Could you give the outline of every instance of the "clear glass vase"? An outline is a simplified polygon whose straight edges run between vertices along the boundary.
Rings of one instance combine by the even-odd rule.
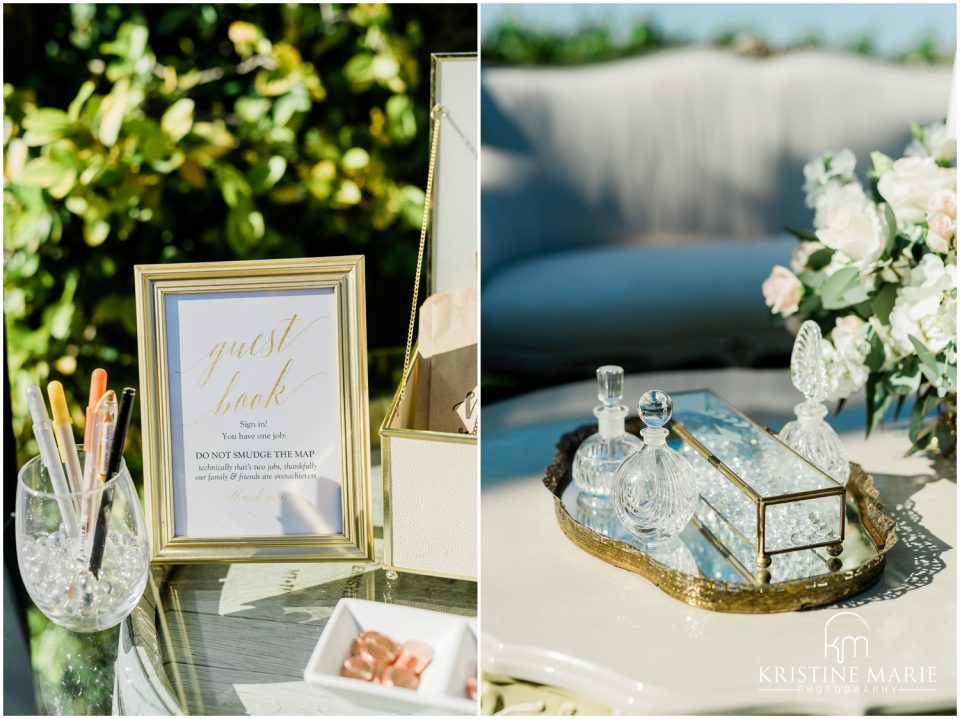
[[[640,419],[648,426],[640,432],[644,446],[624,461],[617,473],[614,484],[614,498],[617,515],[626,530],[639,541],[645,543],[658,543],[678,535],[693,516],[699,496],[690,465],[685,458],[666,445],[668,431],[662,427],[671,419],[672,401],[665,392],[654,390],[645,394],[639,404]]]
[[[56,495],[49,476],[40,458],[35,456],[23,466],[18,477],[15,526],[18,562],[23,580],[29,595],[41,612],[58,625],[77,632],[95,632],[118,625],[133,609],[143,595],[149,572],[149,551],[144,519],[138,496],[125,463],[114,477],[90,491]],[[89,571],[95,524],[106,505],[107,531],[101,567],[95,572]],[[88,531],[84,535],[69,531],[63,520],[64,512],[73,512],[79,518],[85,509],[87,516],[91,517]],[[85,454],[79,451],[81,465]]]

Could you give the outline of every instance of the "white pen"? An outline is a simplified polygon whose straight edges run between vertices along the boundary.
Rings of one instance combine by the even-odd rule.
[[[26,391],[28,404],[32,419],[34,432],[39,448],[41,460],[49,475],[67,534],[72,538],[80,538],[74,501],[58,453],[57,446],[51,424],[40,388],[31,384]]]

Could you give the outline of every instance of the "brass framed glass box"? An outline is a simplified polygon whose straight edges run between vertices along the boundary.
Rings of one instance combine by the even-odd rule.
[[[759,576],[768,581],[771,555],[824,547],[831,557],[841,554],[845,523],[845,488],[781,441],[773,434],[709,390],[674,394],[673,420],[669,429],[683,443],[679,450],[692,464],[701,498],[700,521],[720,531],[714,532],[741,541],[753,549]]]

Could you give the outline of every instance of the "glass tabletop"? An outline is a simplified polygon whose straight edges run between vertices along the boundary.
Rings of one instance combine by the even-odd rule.
[[[130,640],[135,652],[121,650],[117,668],[152,685],[153,693],[118,687],[119,710],[125,714],[158,713],[154,698],[175,702],[180,711],[191,714],[330,713],[362,713],[362,709],[303,682],[303,670],[337,602],[343,598],[357,598],[469,616],[476,616],[476,584],[472,582],[386,571],[374,564],[271,564],[185,565],[155,572],[149,591],[155,598],[131,617]]]

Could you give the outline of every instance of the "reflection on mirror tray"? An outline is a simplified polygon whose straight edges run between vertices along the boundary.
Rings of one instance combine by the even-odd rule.
[[[881,506],[872,478],[858,466],[853,464],[845,495],[845,523],[842,555],[832,557],[829,545],[771,554],[768,568],[758,568],[756,546],[703,495],[699,498],[694,516],[678,536],[658,543],[643,543],[634,538],[619,522],[613,500],[583,493],[572,480],[571,465],[578,446],[595,428],[588,425],[563,436],[558,445],[559,450],[543,481],[555,498],[555,513],[563,531],[572,542],[606,562],[644,576],[672,596],[693,605],[720,611],[755,613],[789,611],[830,603],[853,595],[871,586],[881,576],[886,553],[896,540],[895,523]],[[807,532],[832,530],[815,526],[814,517]]]
[[[601,500],[581,492],[572,483],[564,490],[562,501],[569,514],[580,524],[599,534],[628,544],[666,567],[685,573],[734,584],[757,585],[761,583],[755,572],[755,550],[704,500],[700,498],[694,517],[678,537],[658,543],[641,543],[626,531],[618,520],[611,500]],[[772,583],[813,577],[860,564],[865,560],[878,556],[879,551],[861,526],[855,500],[850,498],[847,502],[848,523],[843,555],[837,558],[831,557],[824,548],[801,550],[772,556],[769,569]]]

